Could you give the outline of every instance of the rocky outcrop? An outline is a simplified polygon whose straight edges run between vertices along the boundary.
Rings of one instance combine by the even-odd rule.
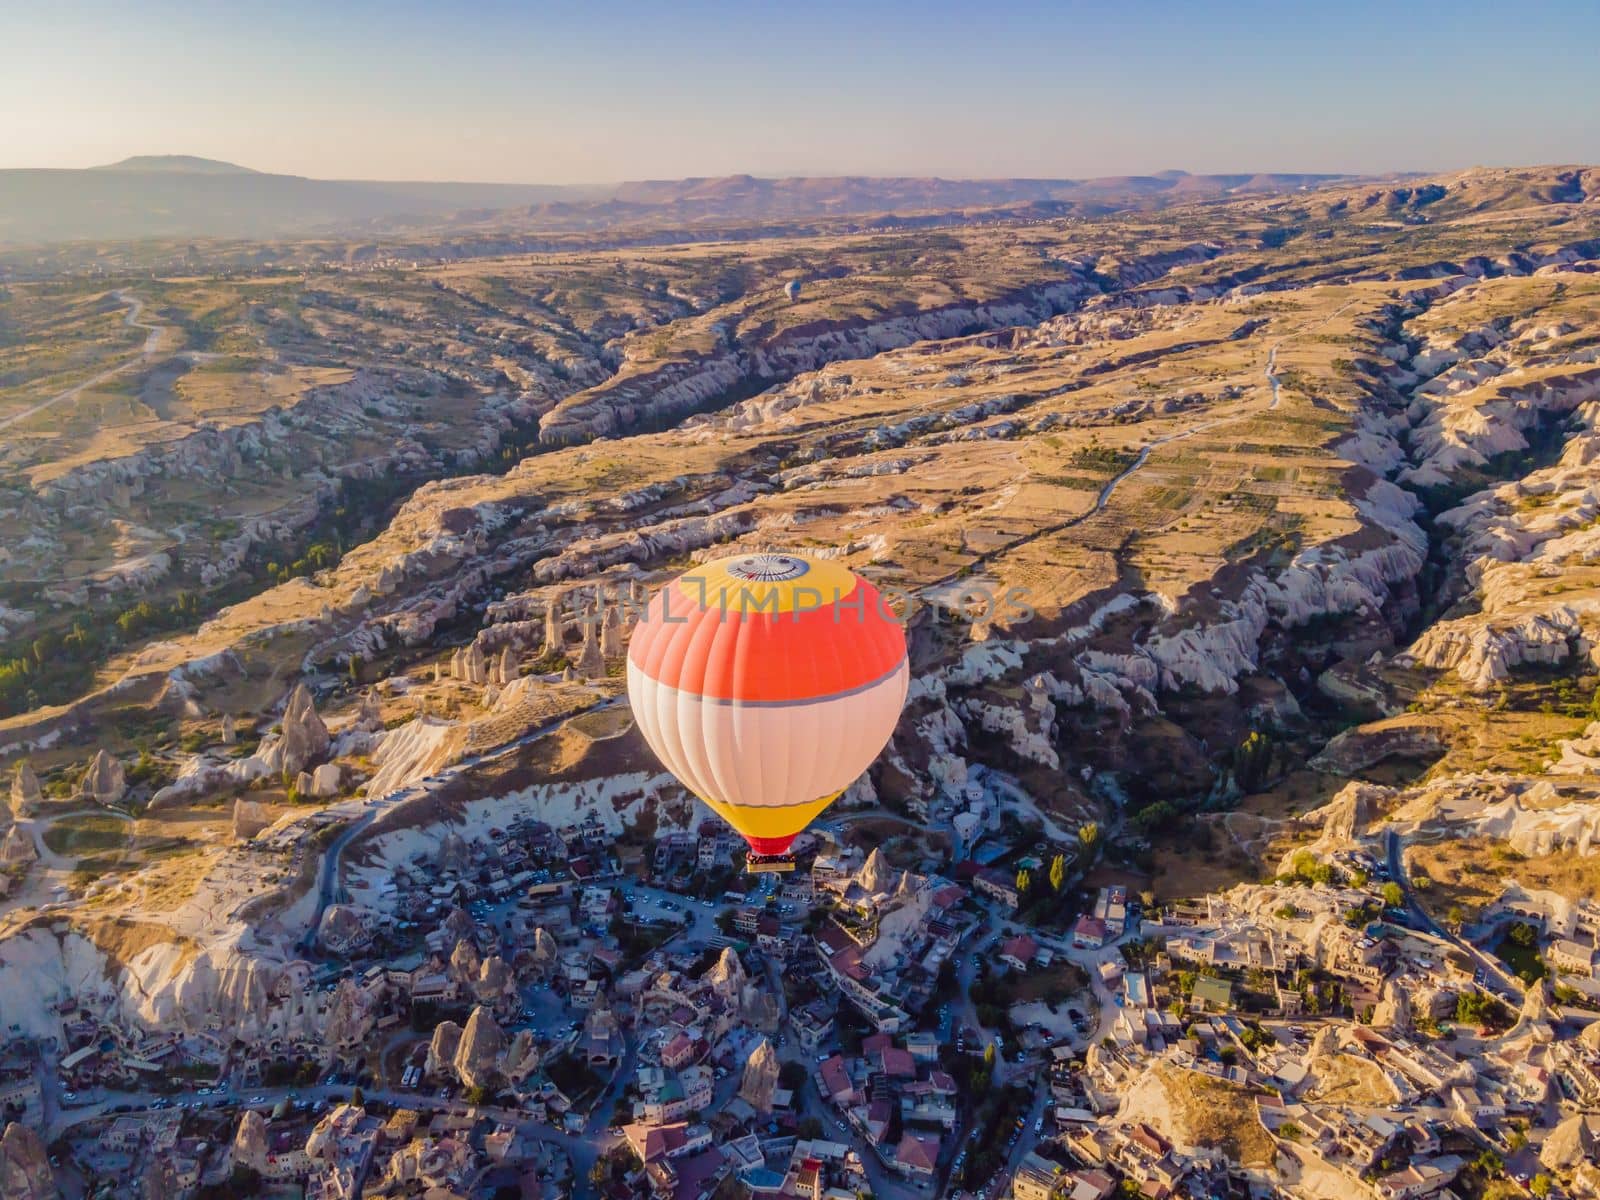
[[[598,628],[598,617],[594,611],[586,609],[584,614],[582,641],[578,658],[574,666],[579,677],[590,680],[604,678],[606,671],[605,659],[601,650]]]
[[[139,1176],[139,1183],[135,1193],[139,1200],[171,1200],[172,1196],[181,1193],[176,1165],[171,1158],[164,1156],[154,1156],[146,1161]]]
[[[1533,858],[1567,850],[1586,856],[1600,843],[1600,809],[1581,795],[1566,803],[1547,779],[1528,786],[1518,787],[1509,783],[1497,794],[1486,794],[1482,803],[1469,812],[1463,811],[1464,823],[1476,833],[1504,841],[1519,853]],[[1446,815],[1456,816],[1452,808]]]
[[[385,726],[381,703],[375,691],[370,689],[363,694],[355,722],[355,727],[366,732],[381,732]]]
[[[316,710],[315,703],[309,690],[303,683],[295,685],[287,698],[282,719],[277,768],[284,773],[293,776],[326,755],[330,744],[329,732]]]
[[[468,982],[470,990],[480,1004],[505,1015],[512,1015],[519,1006],[520,998],[516,979],[509,965],[498,955],[491,955],[483,960],[476,975]]]
[[[1584,1026],[1578,1037],[1578,1043],[1591,1055],[1600,1056],[1600,1022],[1592,1022]]]
[[[80,781],[74,797],[79,800],[110,806],[120,802],[126,792],[125,773],[119,760],[102,748],[97,754]]]
[[[869,895],[888,894],[893,889],[898,874],[878,848],[874,847],[857,873],[854,882],[858,885]]]
[[[260,1173],[266,1169],[268,1150],[268,1133],[266,1120],[260,1111],[246,1108],[242,1113],[232,1144],[233,1163]]]
[[[338,1144],[341,1132],[351,1129],[365,1114],[365,1109],[357,1104],[335,1104],[312,1128],[307,1136],[305,1147],[306,1156],[315,1162],[334,1163],[338,1156]]]
[[[745,1065],[741,1080],[738,1095],[759,1113],[766,1114],[772,1111],[774,1103],[774,1094],[778,1086],[780,1067],[777,1055],[770,1041],[763,1036],[756,1045]]]
[[[371,994],[347,977],[340,980],[328,1009],[325,1031],[325,1043],[331,1051],[337,1054],[361,1045],[373,1028],[376,1017],[376,1003]]]
[[[1473,690],[1488,690],[1508,679],[1516,668],[1526,665],[1558,665],[1571,657],[1574,642],[1584,636],[1586,618],[1592,625],[1600,621],[1600,600],[1552,605],[1548,610],[1520,614],[1497,621],[1486,615],[1438,622],[1424,633],[1408,652],[1417,665],[1440,670],[1451,670]]]
[[[1337,854],[1357,848],[1365,838],[1370,824],[1378,815],[1382,806],[1391,801],[1396,793],[1393,789],[1361,782],[1347,783],[1327,804],[1306,814],[1302,821],[1313,826],[1320,824],[1320,833],[1311,843],[1288,850],[1283,856],[1277,869],[1278,875],[1294,874],[1294,860],[1301,854],[1308,852],[1320,860],[1327,861]]]
[[[476,980],[483,963],[474,942],[469,938],[463,938],[455,944],[449,959],[448,972],[451,978],[459,984],[470,985]]]
[[[1308,764],[1312,769],[1342,776],[1355,775],[1386,759],[1395,758],[1430,761],[1441,757],[1449,747],[1441,730],[1435,725],[1401,719],[1350,729],[1332,739]]]
[[[425,1066],[426,1074],[436,1077],[447,1077],[453,1074],[455,1059],[460,1047],[463,1030],[456,1022],[446,1020],[436,1025],[430,1040]]]
[[[542,971],[553,970],[557,962],[559,952],[557,944],[551,935],[542,926],[535,929],[530,954],[536,968]]]
[[[1520,1022],[1529,1037],[1536,1042],[1548,1042],[1554,1038],[1553,1024],[1558,1018],[1551,1005],[1548,984],[1543,980],[1539,980],[1527,988],[1520,1014]]]
[[[471,861],[471,849],[460,834],[452,830],[441,838],[434,857],[435,866],[442,871],[449,870],[459,871],[465,869]]]
[[[467,733],[464,727],[453,722],[422,715],[383,734],[371,761],[379,768],[367,782],[367,796],[373,799],[382,798],[409,786],[413,786],[457,760]]]
[[[38,859],[37,848],[31,835],[22,825],[13,824],[0,839],[0,865],[24,865]]]
[[[370,941],[374,915],[369,910],[346,904],[331,904],[323,913],[317,932],[318,942],[329,952],[340,955],[347,955],[363,949]]]
[[[1412,1012],[1407,986],[1398,981],[1390,978],[1384,983],[1378,1003],[1374,1007],[1371,1024],[1375,1030],[1405,1035],[1412,1030]]]
[[[11,782],[9,796],[10,810],[13,820],[34,816],[43,800],[42,791],[37,777],[28,763],[24,761],[19,764]]]
[[[501,1072],[501,1057],[506,1048],[506,1038],[489,1009],[480,1005],[474,1008],[462,1033],[454,1060],[455,1071],[462,1084],[469,1087],[491,1086]]]
[[[559,655],[565,653],[565,634],[566,626],[565,615],[567,599],[564,594],[557,594],[550,599],[545,607],[544,622],[543,653],[547,655]]]
[[[489,678],[489,668],[482,651],[477,642],[476,641],[457,649],[452,655],[450,665],[450,675],[454,680],[478,686],[485,684]]]
[[[45,1144],[37,1132],[27,1125],[12,1121],[0,1137],[0,1196],[7,1200],[54,1200],[59,1195]]]
[[[453,953],[455,946],[462,941],[473,939],[475,927],[471,916],[463,909],[458,906],[452,908],[440,925],[440,929],[444,936],[444,948]]]
[[[267,806],[262,802],[250,800],[241,797],[235,799],[232,812],[231,827],[232,835],[236,841],[249,841],[271,824],[273,819]]]
[[[502,1057],[501,1072],[509,1082],[515,1085],[523,1081],[541,1066],[542,1055],[531,1031],[523,1030],[513,1036]]]
[[[1590,1114],[1577,1113],[1562,1120],[1546,1139],[1539,1153],[1540,1162],[1551,1171],[1567,1172],[1586,1164],[1593,1164],[1600,1156],[1600,1136],[1595,1127],[1595,1118]]]
[[[704,974],[703,981],[720,995],[737,1002],[747,982],[747,975],[737,954],[731,946],[726,946],[718,958]]]
[[[295,789],[300,796],[307,798],[329,798],[340,794],[342,782],[342,772],[338,763],[323,763],[310,771],[301,771],[295,781]]]

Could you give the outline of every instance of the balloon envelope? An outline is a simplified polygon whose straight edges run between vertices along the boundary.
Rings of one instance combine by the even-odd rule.
[[[668,584],[652,598],[631,635],[627,671],[629,700],[641,733],[667,769],[745,837],[757,855],[783,854],[807,824],[864,772],[890,738],[904,702],[910,677],[903,628],[876,588],[838,563],[794,554],[747,554],[704,564]]]

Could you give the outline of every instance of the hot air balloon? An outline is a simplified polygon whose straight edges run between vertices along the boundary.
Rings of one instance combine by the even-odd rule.
[[[909,674],[904,630],[875,587],[838,563],[791,553],[755,553],[726,558],[695,568],[668,584],[650,599],[632,634],[627,665],[628,697],[640,732],[665,767],[750,842],[750,870],[792,870],[788,852],[796,836],[870,765],[893,732],[907,693]]]
[[[801,291],[801,281],[794,279],[787,282],[784,288],[785,295],[791,303],[797,300]]]

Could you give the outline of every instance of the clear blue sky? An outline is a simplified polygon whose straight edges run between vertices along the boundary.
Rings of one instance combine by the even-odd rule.
[[[7,4],[0,62],[0,166],[89,166],[137,153],[193,153],[267,170],[324,177],[582,182],[739,172],[1071,176],[1159,171],[1318,171],[1445,170],[1480,164],[1600,161],[1600,5],[1591,0],[1557,3],[1156,3],[788,2],[615,4],[462,2],[369,4],[358,0],[81,4]]]

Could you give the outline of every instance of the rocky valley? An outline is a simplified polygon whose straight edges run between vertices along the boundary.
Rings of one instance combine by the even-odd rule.
[[[408,1007],[421,1072],[486,1100],[503,1087],[531,1093],[555,1054],[516,1022],[578,944],[543,925],[543,877],[581,861],[575,907],[602,863],[643,879],[685,837],[714,846],[708,811],[660,766],[631,720],[623,673],[631,624],[646,594],[674,574],[730,553],[790,550],[841,561],[896,599],[910,640],[910,696],[888,749],[819,822],[802,856],[868,857],[838,901],[869,968],[899,969],[958,863],[1041,882],[1057,853],[1070,890],[1134,892],[1177,962],[1185,905],[1310,942],[1335,934],[1381,865],[1397,890],[1377,904],[1459,959],[1474,928],[1495,947],[1508,912],[1571,932],[1600,887],[1600,177],[1590,168],[1528,168],[1387,181],[1299,179],[1060,210],[946,201],[950,223],[797,229],[785,200],[728,203],[756,232],[621,249],[569,228],[552,250],[421,254],[411,234],[389,257],[238,267],[239,248],[186,247],[184,270],[0,281],[0,774],[10,798],[0,850],[0,1025],[65,1055],[65,1025],[91,1021],[134,1050],[168,1038],[208,1062],[322,1063],[392,1093],[402,1032],[381,1022],[380,987],[446,978],[455,1016],[429,1024]],[[1201,1111],[1231,1112],[1245,1083],[1162,1067],[1133,1083],[1129,1061],[1097,1040],[1082,1047],[1087,1108],[1124,1082],[1127,1121],[1251,1171],[1271,1168],[1310,1196],[1338,1193],[1270,1104],[1218,1131]],[[606,980],[649,973],[628,1004],[702,1005],[758,1031],[727,1081],[757,1113],[772,1113],[784,1027],[731,949],[670,984],[631,934]],[[1522,1014],[1504,1040],[1590,1017],[1600,997],[1586,969],[1545,990],[1559,952],[1547,945],[1477,970]],[[1412,1029],[1425,1000],[1376,980],[1361,1020],[1310,1056],[1323,1095],[1390,1086],[1361,1072],[1367,1030]],[[591,987],[581,1019],[588,1063],[617,1065],[627,1026]],[[489,933],[459,902],[458,878],[504,903],[509,874],[530,901]],[[40,1175],[39,1148],[14,1124],[0,1147],[4,1178]],[[478,879],[475,866],[525,832],[527,869]],[[1547,1169],[1578,1193],[1588,1125]],[[235,1153],[266,1164],[265,1131],[240,1125]],[[342,1105],[316,1126],[331,1146],[360,1120]],[[49,1134],[89,1119],[52,1097]],[[612,931],[612,910],[579,910],[577,928]]]

